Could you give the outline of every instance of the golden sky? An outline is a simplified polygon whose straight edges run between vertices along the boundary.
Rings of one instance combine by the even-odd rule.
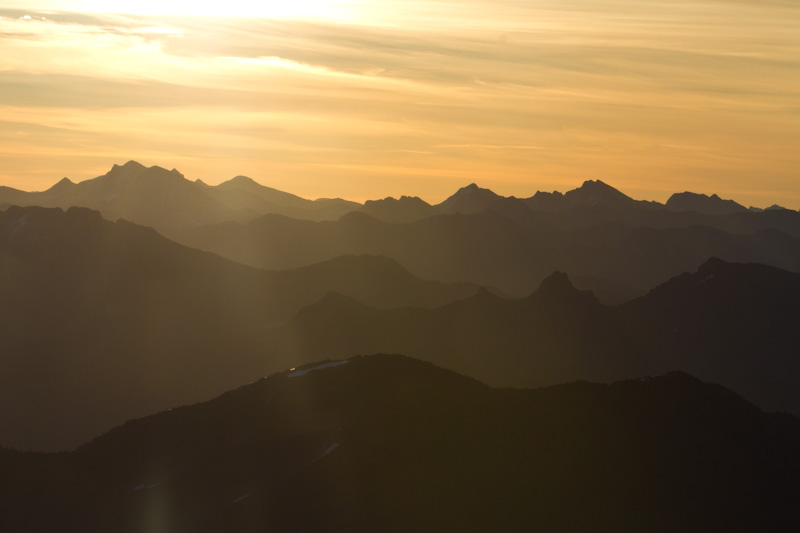
[[[44,190],[66,175],[75,182],[97,176],[130,159],[179,170],[188,178],[215,184],[243,173],[269,186],[311,198],[337,196],[357,200],[412,194],[435,204],[471,181],[504,195],[531,196],[537,191],[570,190],[589,179],[600,179],[635,198],[665,201],[670,193],[688,190],[732,198],[746,205],[800,207],[800,3],[796,0],[415,0],[250,2],[241,0],[180,2],[166,0],[0,1],[0,184],[28,190]]]

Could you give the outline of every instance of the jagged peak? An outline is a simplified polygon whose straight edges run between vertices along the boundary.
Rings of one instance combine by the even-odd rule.
[[[412,196],[404,195],[397,198],[390,196],[382,199],[374,200],[366,200],[364,203],[365,206],[381,205],[381,204],[385,205],[389,204],[394,205],[399,205],[401,204],[411,206],[429,206],[429,204],[417,196]]]
[[[576,291],[567,274],[560,271],[555,271],[544,279],[542,281],[536,293],[548,294],[570,292]]]
[[[563,197],[563,193],[559,191],[555,191],[551,192],[541,191],[537,190],[537,191],[532,198],[540,198],[559,197]]]
[[[614,189],[604,182],[598,179],[599,180],[588,180],[584,181],[580,188],[603,188]]]

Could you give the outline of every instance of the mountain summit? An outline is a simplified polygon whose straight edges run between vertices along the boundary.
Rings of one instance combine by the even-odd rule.
[[[177,169],[167,170],[158,166],[147,167],[133,160],[121,165],[115,165],[104,175],[75,184],[66,177],[45,192],[30,192],[0,189],[0,204],[68,208],[72,206],[87,207],[101,212],[104,217],[112,220],[122,218],[135,223],[151,226],[162,233],[173,237],[190,228],[229,221],[244,222],[268,213],[276,213],[301,219],[332,220],[360,207],[358,203],[335,199],[313,201],[261,185],[250,178],[238,176],[217,186],[209,186],[200,181],[189,181]]]
[[[460,189],[454,194],[436,206],[437,210],[443,213],[454,213],[456,212],[466,214],[479,212],[488,208],[496,202],[504,198],[498,195],[491,190],[478,187],[475,183],[469,185]]]

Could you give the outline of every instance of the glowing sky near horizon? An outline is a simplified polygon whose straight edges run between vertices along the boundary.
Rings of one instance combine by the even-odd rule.
[[[435,203],[471,181],[505,195],[530,196],[538,190],[569,190],[589,179],[601,179],[635,198],[665,201],[670,193],[690,190],[734,199],[746,205],[800,207],[800,4],[792,1],[680,0],[401,1],[365,2],[299,0],[294,2],[56,1],[0,2],[0,184],[28,190],[46,189],[65,176],[81,182],[128,160],[178,169],[188,177],[214,184],[243,173],[266,185],[311,198],[337,196],[358,200],[413,194]]]

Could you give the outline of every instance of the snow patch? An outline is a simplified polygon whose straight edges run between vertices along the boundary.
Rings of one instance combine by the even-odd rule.
[[[339,366],[346,364],[350,361],[339,361],[335,362],[327,363],[315,366],[307,369],[295,371],[289,374],[288,377],[300,377],[305,375],[312,371]]]
[[[250,492],[232,500],[232,503],[237,503],[249,497],[252,493],[253,492]]]
[[[701,280],[701,283],[705,283],[705,282],[710,280],[714,278],[714,274],[711,274]]]

